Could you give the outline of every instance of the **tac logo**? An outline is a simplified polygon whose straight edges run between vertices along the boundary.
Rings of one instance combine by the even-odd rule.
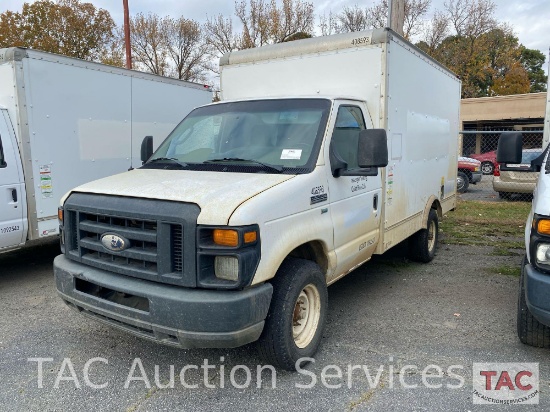
[[[473,363],[473,404],[500,404],[502,405],[539,404],[539,363]]]

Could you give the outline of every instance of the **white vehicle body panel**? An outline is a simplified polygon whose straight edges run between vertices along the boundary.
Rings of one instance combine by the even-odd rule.
[[[23,166],[27,193],[29,230],[26,239],[31,240],[58,234],[57,210],[61,196],[78,185],[141,166],[140,155],[141,142],[146,135],[152,135],[157,147],[167,135],[192,108],[211,102],[211,93],[204,86],[37,51],[14,48],[0,50],[0,106],[5,107],[11,120]]]

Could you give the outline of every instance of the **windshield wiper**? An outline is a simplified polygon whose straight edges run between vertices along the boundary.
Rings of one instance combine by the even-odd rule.
[[[165,162],[167,161],[172,162],[178,165],[182,168],[187,168],[188,166],[188,164],[184,162],[182,162],[175,158],[159,157],[161,158],[155,158],[150,160],[145,164],[149,164],[157,162]]]
[[[284,171],[282,166],[274,165],[263,163],[259,161],[251,159],[237,158],[232,157],[228,158],[227,156],[223,158],[216,158],[207,160],[202,163],[211,163],[234,162],[249,162],[263,167],[266,169],[280,173]]]

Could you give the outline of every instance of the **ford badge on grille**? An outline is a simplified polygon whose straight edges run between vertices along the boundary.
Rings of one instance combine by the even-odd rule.
[[[106,249],[110,251],[119,252],[124,250],[130,247],[130,243],[128,239],[113,233],[106,233],[101,236],[101,243]]]

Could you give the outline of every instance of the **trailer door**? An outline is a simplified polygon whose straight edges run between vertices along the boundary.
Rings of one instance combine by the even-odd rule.
[[[10,133],[11,124],[9,124],[9,118],[5,110],[0,110],[0,250],[18,246],[23,242],[24,225],[23,222],[23,200],[24,192],[22,189],[24,186],[20,166],[19,153],[12,133]]]

